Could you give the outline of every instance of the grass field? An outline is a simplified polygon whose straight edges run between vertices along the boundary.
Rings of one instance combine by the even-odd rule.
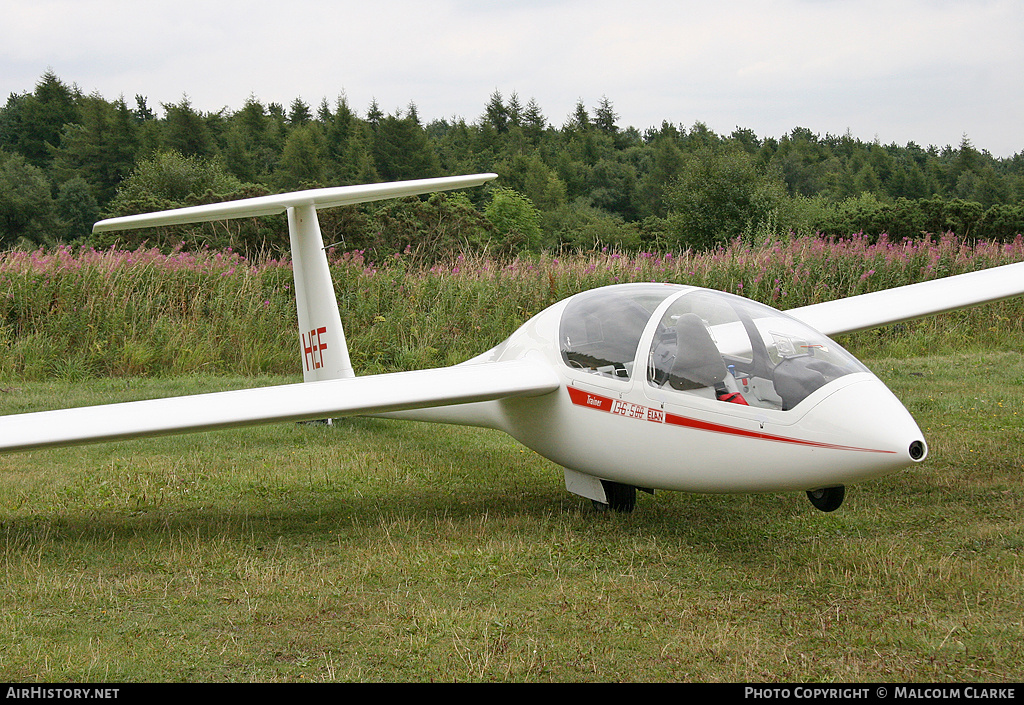
[[[865,360],[905,402],[930,440],[930,459],[911,470],[853,487],[839,512],[821,514],[800,494],[736,495],[642,494],[633,515],[595,514],[589,502],[565,493],[560,469],[496,432],[368,419],[347,420],[334,427],[295,424],[0,456],[0,681],[72,681],[1021,681],[1024,671],[1024,365],[1018,352],[965,353]],[[0,393],[0,413],[282,382],[281,378],[189,377],[154,379],[87,379],[81,382],[5,382]]]

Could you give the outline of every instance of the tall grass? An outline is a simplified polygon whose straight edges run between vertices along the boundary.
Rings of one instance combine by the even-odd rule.
[[[452,364],[493,346],[539,310],[578,291],[621,282],[660,281],[691,284],[729,291],[784,309],[1017,261],[1024,260],[1024,238],[1001,244],[966,244],[951,234],[942,237],[900,241],[812,237],[786,238],[750,245],[738,241],[710,253],[657,253],[581,252],[565,256],[543,255],[501,260],[469,253],[430,268],[416,266],[409,254],[401,253],[372,263],[360,252],[330,252],[331,267],[355,367],[363,373]],[[296,372],[299,359],[290,261],[266,258],[255,262],[229,250],[163,253],[153,249],[95,251],[64,248],[0,254],[0,378],[32,379],[193,373],[286,374]],[[846,342],[857,350],[895,344],[908,353],[980,343],[998,347],[1020,346],[1024,305],[1017,300],[978,311],[947,315],[935,321],[859,335]]]

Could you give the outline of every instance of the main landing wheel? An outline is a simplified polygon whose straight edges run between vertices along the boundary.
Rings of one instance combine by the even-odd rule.
[[[637,488],[634,486],[605,480],[601,480],[607,500],[607,504],[593,500],[594,506],[600,511],[604,511],[610,509],[622,513],[629,513],[633,511],[636,503],[636,492]]]
[[[840,507],[845,497],[845,486],[836,486],[832,487],[807,491],[808,498],[814,507],[824,512],[830,512],[834,511]]]

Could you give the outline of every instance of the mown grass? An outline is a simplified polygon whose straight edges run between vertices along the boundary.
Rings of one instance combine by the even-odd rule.
[[[1019,681],[1024,673],[1024,462],[1020,440],[1024,416],[1024,365],[1018,352],[1003,352],[867,359],[914,413],[930,442],[931,457],[911,470],[851,488],[842,509],[820,514],[800,495],[643,495],[633,515],[600,514],[564,490],[560,470],[497,432],[369,419],[348,420],[333,427],[291,424],[13,455],[0,458],[0,679],[13,681]],[[279,382],[280,378],[191,377],[9,383],[0,394],[0,413]]]

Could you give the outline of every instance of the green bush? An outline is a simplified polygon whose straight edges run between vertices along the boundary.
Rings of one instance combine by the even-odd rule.
[[[498,238],[512,248],[537,252],[541,250],[543,243],[540,212],[527,197],[512,189],[498,187],[493,190],[491,199],[484,210],[485,217],[493,226]]]
[[[668,221],[671,245],[683,249],[709,250],[755,230],[763,222],[775,217],[785,198],[785,187],[781,181],[759,169],[753,156],[738,147],[705,148],[685,156],[678,176],[665,198],[669,206]]]
[[[164,151],[138,165],[130,176],[122,183],[106,214],[107,218],[255,197],[268,194],[264,187],[244,183],[230,174],[217,162],[192,155],[191,158],[174,151]],[[136,249],[144,245],[157,247],[165,252],[209,248],[229,248],[253,256],[261,252],[280,254],[288,251],[288,237],[277,234],[285,231],[283,227],[274,227],[275,219],[258,220],[256,219],[160,227],[92,234],[86,242],[97,249],[111,248]],[[276,217],[276,225],[283,226],[283,217]]]

